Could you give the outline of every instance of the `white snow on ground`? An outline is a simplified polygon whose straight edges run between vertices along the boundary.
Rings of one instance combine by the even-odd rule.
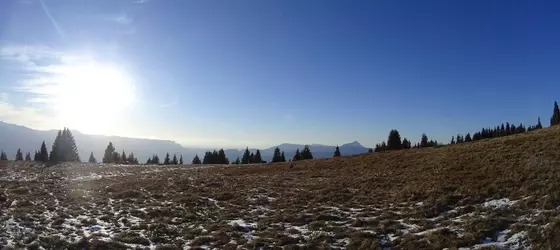
[[[506,198],[501,198],[503,199],[492,200],[484,202],[482,206],[488,208],[493,208],[495,209],[507,207],[511,206],[518,202],[519,201],[511,201],[510,199]]]
[[[501,249],[521,249],[524,247],[523,244],[523,240],[527,238],[527,232],[523,231],[519,232],[512,235],[506,240],[506,236],[504,235],[499,236],[497,242],[490,242],[476,245],[471,248],[473,249],[479,249],[485,247],[493,246],[497,247]],[[467,249],[469,248],[464,248]]]

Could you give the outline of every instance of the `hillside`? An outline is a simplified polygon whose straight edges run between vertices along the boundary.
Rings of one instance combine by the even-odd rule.
[[[0,172],[0,228],[0,245],[10,245],[17,248],[27,245],[50,247],[68,246],[72,248],[106,249],[147,248],[158,244],[166,249],[179,249],[196,246],[235,249],[239,244],[252,249],[256,247],[295,249],[323,247],[354,249],[426,249],[459,248],[556,249],[560,248],[560,167],[560,126],[511,136],[435,148],[413,149],[298,162],[291,168],[289,163],[241,166],[207,166],[197,167],[129,166],[63,165],[39,172],[32,166],[12,166]],[[31,219],[40,223],[26,223]]]

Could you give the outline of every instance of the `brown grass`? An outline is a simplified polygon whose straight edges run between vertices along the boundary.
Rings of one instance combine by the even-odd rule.
[[[479,244],[485,236],[497,240],[497,232],[510,228],[512,232],[527,232],[527,242],[539,247],[554,248],[560,245],[560,233],[556,209],[560,204],[560,126],[518,135],[436,148],[415,149],[297,162],[292,169],[288,162],[262,165],[202,167],[185,166],[181,167],[110,166],[100,167],[60,166],[41,173],[34,166],[0,169],[0,176],[21,176],[13,180],[0,179],[0,226],[12,218],[40,236],[30,239],[24,235],[13,238],[16,248],[28,246],[67,247],[81,239],[68,231],[68,235],[76,238],[71,244],[53,236],[55,227],[62,231],[72,218],[88,215],[78,221],[78,235],[82,227],[111,224],[113,235],[104,236],[94,235],[80,244],[99,249],[122,249],[124,243],[142,246],[158,243],[159,249],[179,249],[185,244],[192,246],[209,246],[224,249],[234,249],[238,244],[248,248],[263,247],[272,249],[284,246],[288,249],[316,249],[345,246],[349,249],[380,249],[387,246],[396,249],[428,249],[455,248]],[[479,205],[487,199],[502,199],[518,200],[515,206],[499,209],[484,208]],[[92,173],[113,177],[81,181],[72,179]],[[231,225],[229,220],[241,219],[252,226]],[[9,235],[0,233],[0,249],[5,240]],[[113,242],[99,241],[104,237],[111,237]],[[28,214],[36,214],[37,218],[27,218]],[[47,211],[56,215],[46,218]],[[429,233],[415,234],[433,228]],[[416,226],[407,229],[406,223]]]

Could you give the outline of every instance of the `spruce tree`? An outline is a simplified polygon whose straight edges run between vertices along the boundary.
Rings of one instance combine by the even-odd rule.
[[[292,159],[292,161],[297,161],[301,160],[301,155],[299,149],[296,149],[296,151]]]
[[[93,154],[93,152],[91,152],[91,153],[88,160],[89,163],[97,163],[97,161]]]
[[[368,153],[372,153],[375,151],[371,148],[369,148],[368,151]]]
[[[276,147],[273,154],[272,162],[281,162],[281,152],[279,148],[277,147]]]
[[[105,151],[102,162],[105,163],[114,163],[113,152],[115,151],[115,147],[113,145],[110,141]]]
[[[558,105],[556,101],[554,103],[553,114],[550,121],[550,126],[554,126],[560,124],[560,110]]]
[[[387,149],[390,150],[395,150],[402,149],[402,143],[400,135],[398,131],[394,129],[390,131],[387,142]]]
[[[62,144],[63,143],[61,137],[62,139],[62,131],[59,130],[55,139],[53,143],[49,158],[50,161],[55,162],[59,162],[61,157],[59,156],[61,150]]]
[[[252,151],[251,154],[249,156],[249,164],[255,163],[254,162],[254,154]]]
[[[536,126],[535,125],[535,129],[542,129],[542,125],[540,117],[538,117],[538,122]]]
[[[452,136],[452,140],[451,140],[450,144],[455,144],[455,138],[456,137]]]
[[[235,161],[232,163],[237,165],[241,164],[240,158],[238,156]]]
[[[335,149],[335,153],[334,151],[333,157],[340,157],[341,155],[340,150],[338,144]]]
[[[127,163],[128,161],[127,155],[124,150],[123,150],[121,154],[121,157],[120,162],[123,164]]]
[[[467,133],[465,137],[465,142],[469,142],[473,140],[472,139],[470,133]]]
[[[283,150],[281,153],[280,163],[281,162],[286,162],[286,160],[285,155]]]
[[[113,158],[112,162],[118,164],[120,164],[121,158],[118,152],[113,152],[113,154],[112,158]]]
[[[0,160],[8,160],[7,155],[3,150],[2,150],[0,154]]]
[[[152,159],[149,157],[146,162],[146,165],[148,165],[152,164]]]
[[[505,135],[508,136],[512,134],[511,132],[511,128],[509,122],[506,122],[505,131]]]
[[[35,150],[34,161],[39,162],[40,160],[39,161],[40,157],[39,159],[40,155],[39,157],[39,153],[40,152],[36,151]]]
[[[26,154],[25,161],[31,161],[31,156],[30,152],[27,152]]]
[[[194,164],[201,164],[201,161],[199,157],[197,156],[199,155],[195,155],[195,157],[193,159],[191,163]]]
[[[420,147],[427,147],[428,145],[428,138],[426,134],[424,132],[421,137]]]
[[[24,159],[23,160],[23,155],[21,151],[22,150],[18,148],[15,158],[15,161],[23,161]]]
[[[157,154],[153,156],[152,159],[152,164],[160,165],[158,164],[160,164],[160,160],[158,155]]]
[[[253,159],[253,162],[259,164],[257,163],[261,163],[263,162],[261,154],[259,149],[257,149]]]
[[[249,164],[250,162],[250,154],[248,148],[249,147],[247,147],[243,155],[241,160],[241,164]]]
[[[184,164],[183,157],[184,156],[180,155],[179,162],[180,165],[183,165]]]
[[[301,158],[302,160],[313,159],[313,156],[310,150],[310,149],[309,145],[305,145],[303,150],[302,150],[300,154],[301,154]]]
[[[171,164],[171,160],[169,154],[170,153],[166,153],[166,155],[164,161],[164,165],[169,165]]]
[[[176,156],[176,155],[175,153],[171,162],[173,165],[178,165],[178,160]]]
[[[38,159],[38,161],[44,162],[48,162],[49,160],[49,154],[46,145],[45,141],[43,141],[41,145],[39,154]]]
[[[224,150],[222,149],[221,148],[218,152],[218,160],[217,164],[229,164],[229,160],[226,155]]]

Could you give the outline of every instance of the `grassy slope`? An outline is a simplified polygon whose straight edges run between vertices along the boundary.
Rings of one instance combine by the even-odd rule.
[[[59,231],[76,241],[89,225],[98,224],[111,234],[93,233],[86,239],[75,244],[93,249],[123,249],[122,243],[149,244],[157,242],[165,244],[170,249],[181,249],[185,246],[211,246],[221,249],[236,249],[239,244],[249,249],[262,246],[268,249],[297,249],[308,243],[303,249],[322,249],[345,246],[349,249],[377,249],[388,246],[394,249],[436,249],[475,246],[487,237],[497,242],[500,233],[507,229],[506,238],[520,238],[517,244],[530,245],[535,249],[560,249],[560,212],[557,208],[560,204],[560,126],[518,135],[436,148],[416,149],[296,162],[293,168],[287,163],[245,166],[207,167],[198,168],[157,166],[120,167],[116,166],[90,167],[64,166],[41,173],[32,166],[0,170],[0,174],[10,178],[0,181],[0,227],[15,220],[36,238],[0,232],[0,247],[6,236],[19,247],[28,244],[59,248],[70,244],[51,235]],[[495,209],[482,205],[486,200],[507,198],[518,201]],[[231,220],[241,220],[253,226],[247,227],[232,226]],[[79,179],[94,173],[104,178]],[[39,224],[27,223],[30,213]],[[112,238],[111,246],[98,239]]]

